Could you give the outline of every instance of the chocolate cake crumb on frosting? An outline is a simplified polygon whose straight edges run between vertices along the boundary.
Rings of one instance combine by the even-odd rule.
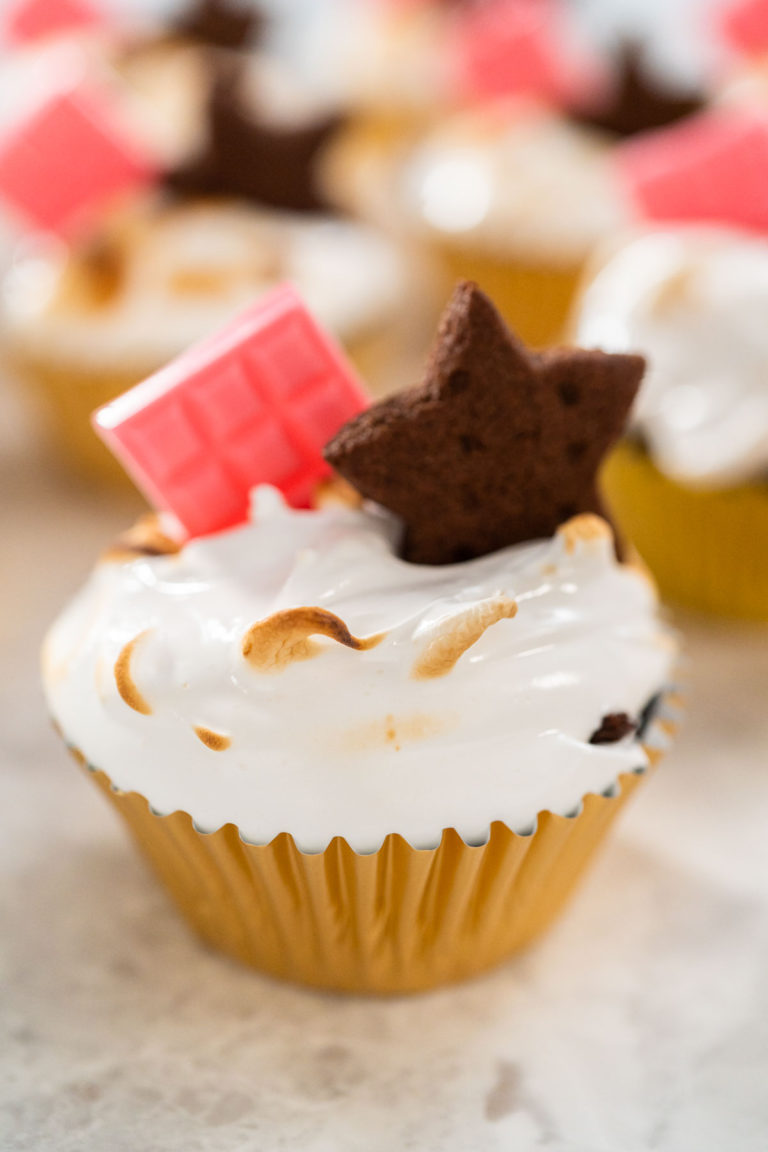
[[[589,743],[595,745],[615,743],[632,734],[637,730],[637,724],[624,712],[607,714],[603,717],[600,725],[590,737]]]
[[[643,357],[566,348],[530,353],[509,331],[489,299],[472,282],[459,283],[442,319],[423,384],[381,401],[345,425],[324,450],[327,459],[361,494],[395,513],[404,523],[402,558],[420,564],[448,564],[480,556],[513,544],[551,536],[560,524],[583,512],[603,513],[595,479],[602,457],[621,432],[644,371]]]

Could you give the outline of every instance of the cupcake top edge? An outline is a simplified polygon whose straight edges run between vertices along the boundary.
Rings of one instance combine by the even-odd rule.
[[[160,814],[182,809],[206,832],[232,821],[246,840],[261,843],[288,829],[304,850],[319,850],[338,834],[359,851],[375,850],[389,832],[399,832],[417,847],[435,846],[444,827],[455,827],[469,843],[483,837],[493,819],[525,833],[543,810],[572,814],[588,792],[611,789],[621,773],[644,767],[647,757],[633,736],[644,706],[670,681],[674,642],[658,618],[654,589],[640,572],[616,560],[610,529],[601,518],[584,514],[563,525],[552,539],[523,543],[459,564],[423,567],[398,558],[395,519],[374,508],[288,509],[274,489],[260,489],[250,524],[191,542],[175,553],[157,527],[99,564],[85,589],[54,625],[46,642],[43,666],[48,705],[66,737],[120,789],[138,791]]]

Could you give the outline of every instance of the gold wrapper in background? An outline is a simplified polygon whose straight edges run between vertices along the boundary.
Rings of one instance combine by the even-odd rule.
[[[441,278],[441,294],[447,299],[459,279],[475,280],[490,297],[514,332],[525,344],[541,347],[562,341],[576,294],[583,281],[586,260],[557,264],[523,258],[512,252],[501,255],[488,252],[468,239],[455,239],[436,228],[415,225],[397,205],[403,196],[399,181],[410,150],[420,139],[417,122],[407,124],[395,117],[370,118],[356,120],[335,139],[320,160],[320,177],[327,195],[342,208],[391,230],[393,225],[432,257]]]
[[[718,491],[700,491],[685,487],[661,474],[643,449],[624,441],[615,449],[604,466],[602,481],[606,500],[617,522],[652,571],[663,596],[695,610],[768,622],[768,484],[756,482]]]
[[[500,258],[446,244],[441,246],[439,253],[448,276],[447,290],[452,289],[457,280],[466,279],[475,281],[489,295],[511,329],[525,344],[540,347],[562,342],[571,309],[583,276],[583,264],[559,267],[517,260],[513,257]]]
[[[196,831],[188,814],[154,815],[142,795],[115,790],[103,771],[87,769],[116,809],[192,927],[212,946],[276,977],[314,986],[351,992],[382,993],[414,992],[469,977],[499,962],[543,931],[562,907],[610,825],[646,773],[624,774],[614,796],[588,795],[578,815],[565,817],[543,812],[532,835],[518,835],[496,821],[485,845],[468,846],[455,830],[446,830],[437,849],[417,850],[399,835],[389,835],[379,850],[368,855],[355,852],[344,839],[337,838],[320,854],[300,852],[290,834],[282,834],[266,845],[245,844],[232,824],[206,835]],[[647,749],[652,765],[660,758],[659,750]],[[82,756],[73,750],[78,761],[88,768]]]

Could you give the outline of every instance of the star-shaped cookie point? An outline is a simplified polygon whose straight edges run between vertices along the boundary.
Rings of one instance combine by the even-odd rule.
[[[402,558],[420,564],[444,564],[474,558],[520,542],[549,537],[561,523],[582,512],[602,513],[596,479],[602,457],[621,432],[644,371],[643,357],[566,348],[531,353],[509,332],[490,300],[473,283],[459,283],[443,316],[422,384],[379,402],[346,424],[324,449],[327,461],[362,494],[396,514],[404,523]]]
[[[251,46],[260,40],[264,25],[264,14],[251,3],[234,3],[230,0],[196,0],[192,7],[183,13],[175,23],[173,30],[177,35],[215,47],[231,49],[239,49]]]
[[[643,46],[636,41],[630,40],[623,43],[616,59],[614,80],[607,94],[593,106],[575,109],[571,115],[579,122],[627,138],[649,130],[665,127],[701,110],[705,105],[704,97],[695,91],[675,87],[674,83],[656,76],[649,66]]]
[[[275,126],[258,120],[246,107],[241,95],[241,74],[239,68],[219,68],[212,83],[207,112],[207,143],[199,155],[166,175],[166,184],[172,191],[184,196],[230,196],[289,211],[309,212],[322,211],[328,207],[319,189],[315,171],[318,153],[340,126],[341,117],[333,113],[295,126]]]

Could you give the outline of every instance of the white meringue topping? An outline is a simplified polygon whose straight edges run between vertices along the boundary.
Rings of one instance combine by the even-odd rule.
[[[633,426],[642,432],[655,462],[666,475],[692,486],[716,488],[768,475],[768,241],[743,233],[717,228],[683,227],[643,232],[624,243],[606,260],[585,289],[575,316],[574,333],[577,344],[613,352],[640,352],[648,358],[648,369],[632,415]]]
[[[66,738],[121,789],[138,791],[159,814],[184,809],[204,832],[232,821],[247,841],[264,842],[287,830],[305,851],[319,851],[337,834],[359,851],[374,851],[388,833],[398,832],[419,848],[436,845],[445,827],[454,827],[469,842],[483,841],[495,819],[520,832],[530,830],[540,810],[574,813],[587,793],[611,789],[621,773],[646,766],[646,754],[634,738],[599,746],[588,742],[604,715],[623,711],[634,717],[669,680],[674,643],[658,619],[655,592],[643,573],[616,561],[610,531],[597,517],[578,517],[549,540],[520,545],[468,562],[439,568],[410,565],[395,556],[396,523],[378,510],[340,508],[303,512],[287,509],[275,489],[257,489],[251,524],[185,545],[176,555],[103,561],[51,630],[44,651],[44,678],[49,705]]]

